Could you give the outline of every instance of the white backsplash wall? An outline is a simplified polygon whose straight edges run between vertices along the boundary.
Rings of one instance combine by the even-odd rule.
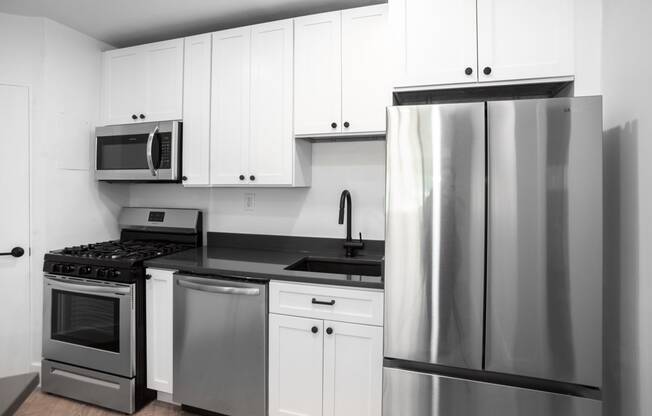
[[[201,208],[204,212],[204,228],[209,231],[341,238],[345,236],[346,226],[337,224],[340,194],[345,188],[351,192],[353,212],[352,231],[355,237],[361,231],[364,239],[384,239],[385,141],[372,142],[326,143],[313,144],[312,186],[308,188],[188,188],[175,184],[131,184],[129,202],[133,206]],[[255,194],[254,210],[245,210],[245,196],[248,192]]]

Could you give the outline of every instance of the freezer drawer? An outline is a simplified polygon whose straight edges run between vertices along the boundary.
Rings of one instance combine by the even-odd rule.
[[[485,103],[389,107],[388,114],[386,200],[385,315],[385,357],[478,369],[482,366],[484,279],[485,195]]]
[[[488,209],[487,321],[486,370],[600,387],[602,375],[602,293],[603,281],[602,258],[602,146],[601,97],[488,102],[488,152],[489,156]]]
[[[392,368],[384,368],[383,416],[407,415],[412,416],[526,416],[601,416],[601,401],[553,393],[447,377]]]
[[[230,416],[267,416],[267,285],[217,278],[208,278],[175,274],[173,292],[173,377],[174,381],[173,400],[182,404]]]

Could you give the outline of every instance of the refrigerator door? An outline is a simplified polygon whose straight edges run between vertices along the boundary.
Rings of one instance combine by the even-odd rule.
[[[601,97],[588,97],[487,103],[489,168],[488,197],[488,286],[486,360],[487,370],[597,387],[601,385],[602,371],[602,238],[602,142]]]
[[[412,416],[544,416],[600,416],[602,412],[602,403],[598,400],[502,385],[441,376],[392,368],[384,368],[384,379],[383,416],[407,415]]]
[[[484,272],[485,207],[485,103],[389,107],[388,114],[386,193],[385,318],[385,357],[477,369],[482,367]]]

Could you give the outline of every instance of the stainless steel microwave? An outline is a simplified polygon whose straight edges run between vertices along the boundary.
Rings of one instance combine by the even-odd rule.
[[[159,122],[96,127],[95,165],[95,178],[100,181],[123,182],[176,182],[180,181],[182,123],[178,121],[164,121]]]

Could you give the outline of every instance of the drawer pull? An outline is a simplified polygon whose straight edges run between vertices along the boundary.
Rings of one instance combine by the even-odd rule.
[[[319,301],[315,298],[312,298],[312,304],[316,304],[323,305],[332,306],[335,304],[335,300],[327,301],[329,302],[323,301]]]

